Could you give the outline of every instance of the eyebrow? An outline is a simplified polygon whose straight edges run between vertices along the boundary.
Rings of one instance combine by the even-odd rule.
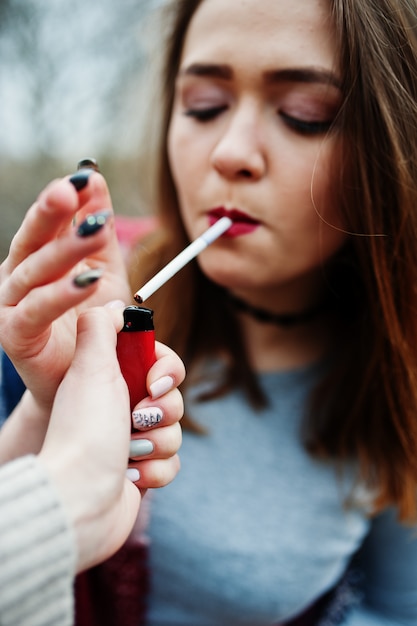
[[[331,85],[341,89],[341,82],[333,72],[320,68],[290,68],[286,69],[269,71],[264,74],[268,83],[283,82],[317,83]]]
[[[233,70],[227,65],[197,63],[193,63],[180,71],[180,75],[193,76],[211,77],[225,79],[229,80],[233,78]]]
[[[286,82],[303,83],[315,83],[331,85],[341,90],[341,82],[334,73],[325,69],[312,67],[310,68],[291,68],[266,71],[264,74],[265,81],[270,84]],[[180,75],[193,76],[210,77],[228,80],[232,79],[234,74],[232,68],[225,64],[214,64],[194,63],[180,71]]]

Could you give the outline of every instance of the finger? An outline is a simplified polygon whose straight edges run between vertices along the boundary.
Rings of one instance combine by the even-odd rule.
[[[165,486],[174,480],[180,469],[180,459],[178,454],[165,460],[149,460],[129,463],[129,467],[127,475],[130,480],[136,484],[140,489],[155,488],[160,488]]]
[[[130,439],[129,402],[127,386],[121,375],[116,355],[116,331],[113,318],[104,307],[92,307],[78,317],[76,346],[71,364],[56,394],[46,441],[52,450],[58,445],[62,446],[62,432],[66,435],[68,442],[77,442],[77,446],[73,451],[74,455],[82,456],[93,445],[97,447],[95,453],[85,459],[85,466],[89,463],[90,478],[96,473],[104,472],[108,458],[112,468],[119,466],[121,473],[126,466]],[[101,471],[97,459],[101,457],[103,464]]]
[[[80,314],[77,325],[77,343],[74,358],[69,370],[78,368],[78,375],[90,376],[96,373],[102,378],[106,375],[104,370],[109,369],[107,373],[111,379],[117,371],[117,377],[121,378],[115,351],[118,323],[115,316],[105,307],[93,307]],[[105,362],[106,367],[102,368]],[[100,382],[103,386],[104,381]],[[83,367],[84,371],[80,371]]]
[[[116,336],[115,320],[105,307],[93,307],[80,314],[77,323],[77,335],[74,355],[70,366],[56,395],[52,420],[61,433],[66,429],[66,433],[79,441],[79,449],[93,438],[104,455],[106,450],[112,450],[113,460],[117,457],[124,466],[128,453],[130,426],[128,418],[129,412],[128,390],[125,382],[121,375],[116,355]],[[77,408],[81,407],[82,411],[79,418]],[[89,419],[85,420],[82,415],[89,415]],[[125,417],[116,419],[115,415]],[[60,403],[59,412],[56,403]],[[59,413],[59,419],[54,418]]]
[[[74,223],[78,225],[82,223],[87,216],[106,210],[113,214],[111,197],[105,180],[100,173],[94,172],[89,178],[88,185],[78,190],[79,208],[75,218]],[[94,254],[95,262],[104,263],[127,281],[127,269],[125,265],[124,259],[117,235],[113,220],[109,221],[109,230],[111,230],[111,236],[105,248],[100,249]],[[82,176],[85,170],[81,169],[79,172],[71,177],[72,181],[77,176]]]
[[[183,417],[184,408],[183,397],[179,390],[176,388],[158,399],[157,403],[151,403],[153,398],[146,398],[136,405],[132,413],[132,419],[133,427],[140,431],[147,431],[159,426],[167,426],[179,421]]]
[[[5,263],[6,268],[9,273],[31,254],[60,233],[69,225],[78,206],[77,192],[74,186],[63,180],[57,180],[50,183],[40,194],[36,202],[31,206],[26,215],[21,226],[12,240],[9,255]]]
[[[138,432],[132,435],[130,446],[130,459],[137,460],[148,459],[167,459],[176,454],[180,448],[182,441],[182,431],[178,422],[168,427],[156,429],[146,435],[140,435]]]
[[[14,357],[18,359],[20,350],[24,353],[26,359],[40,352],[50,336],[51,324],[70,309],[75,307],[93,294],[98,287],[101,276],[101,270],[92,270],[77,277],[82,279],[82,286],[78,286],[75,279],[66,278],[42,288],[32,290],[28,296],[17,306],[13,308],[13,315],[9,318],[6,331],[0,333],[0,337],[4,347],[7,348],[12,341]]]
[[[166,345],[156,342],[155,345],[155,351],[157,359],[153,366],[149,370],[147,378],[147,385],[150,395],[153,399],[159,398],[172,389],[180,385],[183,381],[185,377],[185,368],[184,364],[177,354]]]
[[[99,173],[95,172],[91,174],[92,170],[88,169],[81,169],[66,180],[73,180],[83,176],[86,171],[88,174],[88,184],[78,189],[79,209],[76,216],[76,222],[77,224],[83,221],[87,215],[106,209],[112,210],[112,202],[109,190],[106,182],[103,176]]]
[[[53,282],[66,274],[82,260],[105,246],[111,236],[108,229],[102,227],[91,236],[79,236],[75,233],[48,242],[43,247],[26,258],[19,264],[5,281],[1,290],[1,302],[7,306],[14,306],[31,291],[37,287]]]
[[[103,177],[91,170],[83,170],[84,185],[81,189],[79,183],[75,182],[74,175],[58,180],[53,181],[40,193],[36,202],[30,207],[22,224],[12,241],[9,255],[4,264],[5,270],[9,273],[27,257],[46,243],[66,231],[72,223],[75,214],[78,210],[81,216],[86,215],[90,212],[96,212],[105,208],[111,209],[111,202],[107,186]]]

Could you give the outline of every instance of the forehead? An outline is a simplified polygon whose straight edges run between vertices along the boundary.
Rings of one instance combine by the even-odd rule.
[[[335,38],[328,0],[203,0],[191,20],[184,44],[181,64],[197,63],[206,60],[222,63],[228,60],[249,68],[255,64],[266,69],[282,65],[304,65],[323,66],[329,69],[337,70],[337,55]]]

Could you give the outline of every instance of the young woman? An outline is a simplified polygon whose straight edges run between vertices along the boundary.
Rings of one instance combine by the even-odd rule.
[[[164,493],[153,494],[150,534],[151,593],[146,625],[219,625],[295,623],[328,624],[343,619],[348,626],[417,624],[417,544],[415,533],[417,506],[417,212],[417,3],[408,1],[286,0],[186,0],[173,2],[163,79],[163,102],[156,201],[161,229],[133,260],[132,285],[137,286],[222,214],[232,217],[232,229],[150,299],[160,337],[185,358],[188,373],[184,390],[190,429],[184,433],[181,475]],[[345,581],[357,576],[359,594]]]
[[[106,595],[96,593],[97,623],[157,626],[304,625],[393,626],[417,624],[417,509],[417,336],[416,309],[417,164],[415,120],[417,116],[417,4],[408,0],[304,0],[176,0],[172,1],[161,95],[163,101],[155,202],[160,227],[132,257],[131,284],[135,290],[211,223],[227,214],[234,221],[231,229],[145,303],[155,310],[156,333],[185,359],[188,373],[185,388],[187,428],[183,435],[181,475],[162,491],[149,492],[147,516],[148,561],[144,578],[128,569],[146,605],[127,604],[116,619],[100,599],[115,594],[115,615],[126,597],[126,580],[120,583],[117,574],[127,570],[126,560],[115,570],[110,562],[91,573],[91,591],[107,583]],[[95,623],[82,603],[76,623]]]

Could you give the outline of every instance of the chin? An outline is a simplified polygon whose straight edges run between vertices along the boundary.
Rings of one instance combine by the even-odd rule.
[[[200,268],[204,275],[211,281],[219,286],[229,290],[242,289],[252,289],[258,286],[258,282],[252,273],[246,274],[241,270],[238,272],[226,264],[215,264],[202,263],[199,261]]]

